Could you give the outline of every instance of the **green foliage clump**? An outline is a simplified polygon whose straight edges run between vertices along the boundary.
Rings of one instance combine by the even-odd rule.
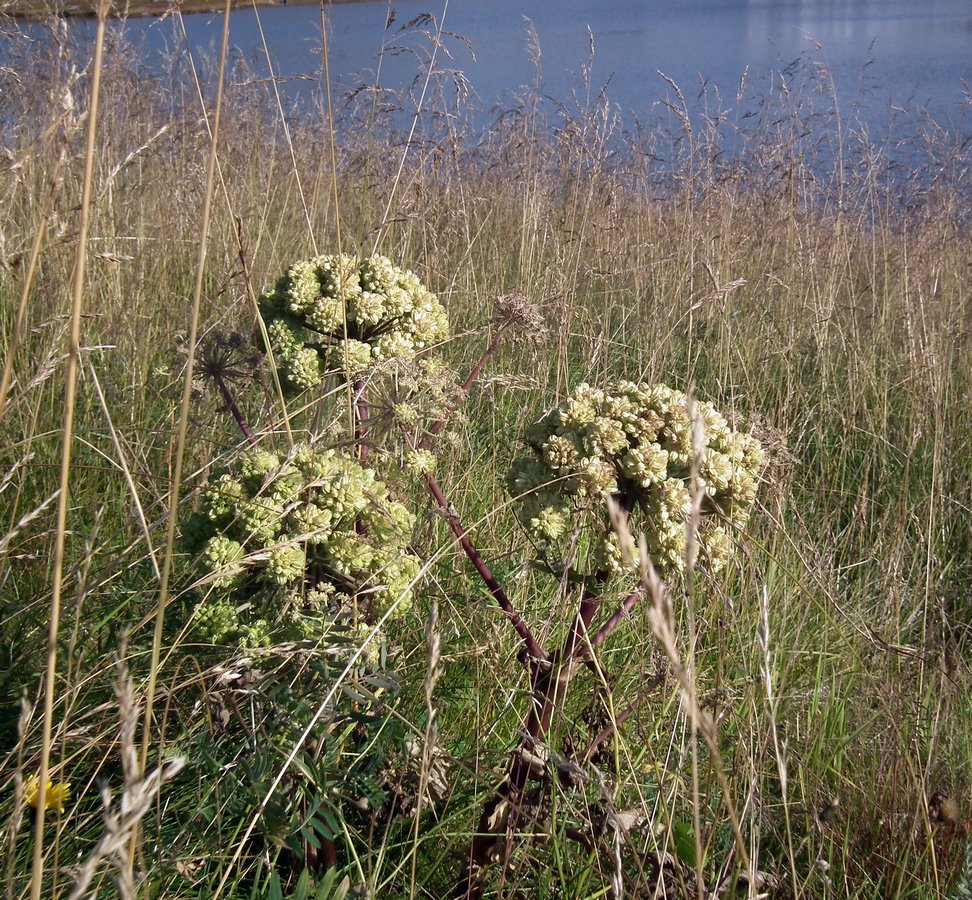
[[[663,575],[684,571],[687,546],[686,523],[693,510],[693,487],[701,500],[699,535],[701,555],[713,572],[723,565],[732,547],[727,527],[744,525],[748,521],[763,460],[762,446],[752,434],[735,431],[710,403],[692,402],[685,394],[666,386],[620,381],[600,390],[581,383],[564,403],[544,416],[525,433],[529,451],[515,460],[507,477],[508,489],[518,497],[523,523],[547,559],[559,559],[580,575],[616,576],[631,570],[637,554],[623,551],[619,537],[603,516],[605,497],[613,497],[622,512],[631,515],[631,532],[644,532],[652,562]]]
[[[445,310],[413,272],[396,267],[383,255],[363,258],[341,254],[321,256],[293,264],[273,289],[259,300],[271,346],[286,385],[302,391],[319,385],[328,370],[340,373],[350,379],[387,360],[412,360],[417,352],[445,340],[450,330]]]
[[[387,486],[376,478],[374,471],[338,451],[300,443],[284,458],[258,447],[244,452],[229,471],[213,476],[198,509],[182,529],[187,548],[198,552],[197,563],[208,592],[195,611],[194,625],[200,636],[214,643],[237,642],[246,646],[267,644],[282,634],[320,639],[322,622],[340,617],[354,625],[375,621],[397,603],[397,613],[407,608],[421,562],[407,549],[415,520],[406,507],[390,497]]]

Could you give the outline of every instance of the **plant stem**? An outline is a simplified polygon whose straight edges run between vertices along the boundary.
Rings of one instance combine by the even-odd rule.
[[[91,204],[106,19],[109,3],[101,2],[98,7],[95,45],[93,58],[79,226],[76,248],[67,361],[64,390],[64,411],[61,435],[61,454],[50,613],[48,628],[40,757],[37,775],[37,795],[30,886],[30,900],[40,900],[44,875],[44,852],[45,820],[57,673],[58,635],[64,577],[64,568],[75,409],[80,352],[80,325],[83,302],[88,237],[91,218]]]
[[[548,656],[536,640],[528,626],[517,612],[503,589],[469,538],[454,509],[444,495],[432,474],[425,474],[425,480],[430,492],[440,507],[445,511],[447,520],[468,558],[523,641],[531,658],[540,661],[546,661]]]
[[[433,440],[447,423],[459,405],[463,402],[472,386],[479,377],[487,364],[501,344],[510,325],[509,321],[500,326],[493,338],[461,386],[459,395],[443,416],[431,425],[425,436],[414,449],[419,450],[427,449]]]
[[[369,445],[367,439],[369,430],[368,426],[369,408],[366,393],[366,384],[362,379],[358,379],[354,382],[353,391],[356,414],[355,419],[355,432],[354,439],[359,448],[359,459],[362,464],[366,464],[369,454]]]
[[[505,823],[504,867],[512,848],[511,839],[516,827],[518,812],[524,789],[532,771],[532,747],[545,738],[550,728],[554,712],[564,699],[571,678],[581,657],[579,650],[585,647],[583,640],[595,615],[601,599],[589,590],[585,589],[576,616],[560,653],[546,667],[538,667],[535,673],[531,707],[524,725],[524,731],[527,736],[514,755],[507,780],[497,792],[496,796],[485,804],[477,833],[470,843],[467,874],[457,890],[457,895],[472,898],[480,897],[482,892],[475,878],[475,870],[488,862],[492,855],[499,832],[495,821],[497,811],[505,802],[511,805]]]
[[[545,661],[549,656],[540,646],[527,625],[516,611],[508,596],[470,540],[454,508],[445,496],[432,474],[426,474],[425,478],[428,489],[439,506],[445,511],[447,520],[468,558],[523,641],[530,657],[538,661]],[[435,437],[442,429],[464,398],[502,342],[504,336],[510,325],[505,322],[499,329],[461,386],[461,393],[444,415],[429,428],[425,436],[413,449],[426,450]]]
[[[549,730],[554,711],[566,695],[566,691],[579,659],[578,648],[583,646],[582,641],[598,608],[600,598],[585,589],[573,624],[555,664],[539,674],[534,694],[537,700],[528,714],[525,730],[531,741],[542,741]],[[524,743],[514,758],[510,773],[510,798],[513,805],[507,827],[508,840],[514,830],[518,803],[531,769],[523,751],[529,749]]]
[[[597,649],[626,617],[630,611],[643,596],[643,591],[639,588],[630,594],[617,609],[602,625],[591,640],[591,648]],[[589,652],[585,646],[581,651],[581,656],[586,658]]]
[[[587,763],[604,743],[611,738],[619,726],[623,724],[643,703],[649,697],[652,690],[661,685],[665,678],[665,670],[653,676],[641,686],[639,696],[599,732],[592,740],[579,760],[581,764]]]
[[[231,0],[226,0],[223,13],[223,27],[217,79],[215,103],[210,139],[203,205],[200,224],[195,277],[189,324],[189,347],[180,406],[173,472],[169,496],[165,549],[149,667],[139,761],[139,773],[142,778],[146,770],[162,644],[165,614],[170,592],[169,586],[174,550],[183,465],[185,456],[199,318],[207,256],[217,157],[217,148],[222,105],[230,20]],[[138,838],[137,831],[133,831],[129,844],[130,860],[134,854]]]
[[[237,423],[242,433],[252,446],[257,444],[256,440],[244,418],[227,385],[221,375],[216,373],[213,377],[225,406]]]

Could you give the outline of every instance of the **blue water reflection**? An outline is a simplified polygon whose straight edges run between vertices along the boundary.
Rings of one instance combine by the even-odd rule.
[[[901,108],[921,108],[956,133],[969,131],[970,103],[965,81],[972,80],[972,4],[967,0],[754,0],[454,0],[445,7],[441,0],[400,0],[394,4],[394,23],[385,28],[390,7],[384,2],[349,2],[326,7],[332,92],[339,100],[357,87],[376,84],[380,64],[380,85],[392,91],[405,92],[424,71],[431,43],[416,28],[401,30],[403,25],[427,12],[444,21],[446,31],[462,35],[469,44],[447,34],[437,65],[461,73],[472,92],[471,121],[484,126],[520,87],[538,78],[530,52],[529,22],[536,32],[542,57],[539,91],[564,102],[579,89],[582,103],[587,95],[581,72],[589,66],[589,83],[595,91],[607,83],[610,100],[630,118],[644,118],[674,91],[659,71],[678,84],[692,113],[720,107],[730,115],[742,116],[772,90],[792,89],[794,80],[811,81],[818,109],[835,100],[846,122],[860,122],[870,135],[885,134]],[[287,5],[260,9],[259,15],[276,75],[307,77],[282,83],[288,101],[319,95],[321,62],[321,16],[317,6]],[[251,8],[234,11],[230,39],[250,61],[255,78],[269,75],[256,15]],[[128,21],[128,35],[144,39],[153,54],[181,43],[174,21]],[[191,46],[201,53],[216,46],[220,29],[219,15],[188,15],[185,20]]]

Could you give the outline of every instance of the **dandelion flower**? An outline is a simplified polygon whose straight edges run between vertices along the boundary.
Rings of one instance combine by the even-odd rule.
[[[69,782],[55,782],[47,780],[44,802],[44,810],[56,812],[60,815],[64,812],[71,793],[71,787]],[[31,776],[26,783],[24,791],[24,801],[33,808],[37,810],[40,797],[40,783],[37,776]]]

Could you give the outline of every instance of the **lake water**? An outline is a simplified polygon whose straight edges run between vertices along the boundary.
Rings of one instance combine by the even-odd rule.
[[[740,117],[771,90],[796,87],[816,70],[814,106],[824,110],[836,102],[846,125],[866,127],[872,137],[887,134],[903,117],[901,110],[925,110],[961,143],[972,131],[972,105],[965,82],[972,81],[972,2],[966,0],[698,0],[400,0],[394,4],[394,22],[386,28],[390,5],[378,1],[333,4],[326,12],[332,93],[339,100],[359,85],[377,83],[393,91],[405,90],[423,72],[431,42],[420,33],[444,27],[443,52],[438,52],[437,66],[461,72],[472,93],[470,117],[481,125],[491,120],[521,86],[535,82],[537,75],[530,51],[530,22],[542,56],[539,93],[566,102],[576,90],[586,98],[581,69],[588,67],[593,92],[607,84],[607,95],[629,122],[650,117],[674,91],[659,71],[679,85],[694,117],[716,106]],[[282,82],[288,100],[320,91],[321,17],[317,6],[287,5],[260,9],[259,15],[276,75],[309,75],[309,79]],[[231,22],[231,42],[251,60],[256,75],[268,73],[254,10],[235,10]],[[185,17],[190,43],[196,50],[214,49],[220,37],[220,16],[200,14]],[[132,20],[125,27],[157,51],[176,40],[174,21]],[[404,24],[430,13],[436,21],[403,29]]]

